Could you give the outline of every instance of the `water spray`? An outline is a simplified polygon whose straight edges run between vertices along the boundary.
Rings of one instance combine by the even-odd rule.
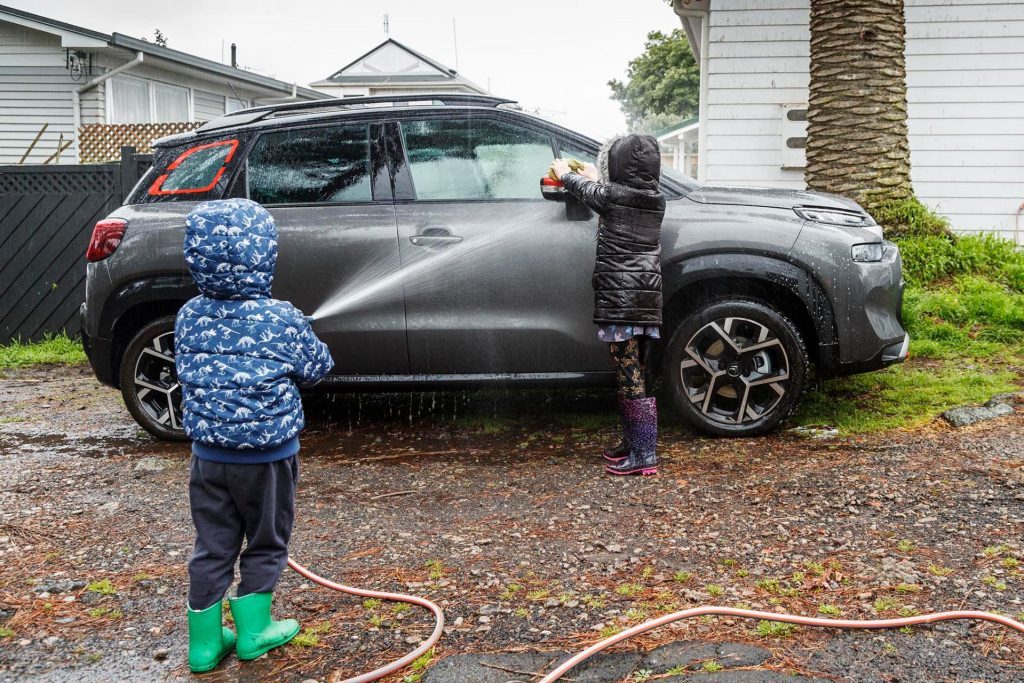
[[[352,311],[369,302],[379,302],[386,297],[402,296],[402,290],[430,284],[429,275],[443,268],[451,269],[469,267],[466,262],[471,258],[504,259],[502,245],[520,237],[520,227],[531,220],[527,217],[520,220],[508,223],[485,234],[474,235],[461,242],[439,247],[415,247],[414,256],[404,263],[393,257],[387,257],[369,265],[343,285],[340,291],[318,307],[309,318],[314,321]],[[482,268],[486,267],[476,260],[471,267]]]

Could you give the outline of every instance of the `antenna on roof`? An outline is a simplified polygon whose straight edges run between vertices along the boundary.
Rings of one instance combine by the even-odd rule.
[[[454,48],[455,56],[454,54],[455,68],[456,72],[460,71],[459,70],[458,49],[457,44],[456,21],[454,16],[452,20],[453,30],[453,40]]]
[[[386,13],[384,13],[383,18],[383,27],[385,36],[389,38],[389,15]]]

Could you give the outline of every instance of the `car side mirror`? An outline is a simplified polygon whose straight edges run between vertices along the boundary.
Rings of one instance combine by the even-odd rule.
[[[552,178],[548,175],[544,175],[540,180],[541,193],[543,198],[550,201],[565,202],[568,194],[561,182]]]
[[[541,192],[543,199],[565,203],[566,217],[568,221],[589,221],[593,215],[591,209],[567,192],[561,182],[553,179],[546,174],[540,181]]]

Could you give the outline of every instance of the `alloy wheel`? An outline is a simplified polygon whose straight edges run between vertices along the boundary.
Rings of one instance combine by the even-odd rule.
[[[141,351],[136,362],[134,377],[134,388],[139,404],[155,422],[175,430],[181,430],[181,405],[182,397],[181,386],[177,379],[174,358],[174,332],[170,331],[154,337]]]
[[[764,324],[743,317],[725,317],[706,324],[688,340],[680,367],[682,385],[687,397],[707,418],[723,424],[736,425],[759,420],[771,413],[788,391],[790,380],[789,360],[781,340]]]

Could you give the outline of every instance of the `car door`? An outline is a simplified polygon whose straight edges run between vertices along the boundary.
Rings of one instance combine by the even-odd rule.
[[[399,268],[399,251],[390,179],[384,157],[382,125],[364,121],[336,123],[263,132],[254,143],[247,159],[244,178],[248,197],[266,206],[277,221],[280,247],[273,296],[290,301],[314,319],[313,328],[332,351],[335,375],[380,374],[406,374],[409,370],[402,286],[385,278]]]
[[[594,342],[596,332],[591,321],[593,296],[590,283],[594,258],[596,221],[569,221],[564,204],[543,200],[538,186],[554,155],[552,137],[542,128],[496,114],[462,111],[406,118],[390,124],[388,139],[394,167],[396,207],[405,296],[410,361],[412,373],[439,374],[596,372],[607,370],[607,360]]]

